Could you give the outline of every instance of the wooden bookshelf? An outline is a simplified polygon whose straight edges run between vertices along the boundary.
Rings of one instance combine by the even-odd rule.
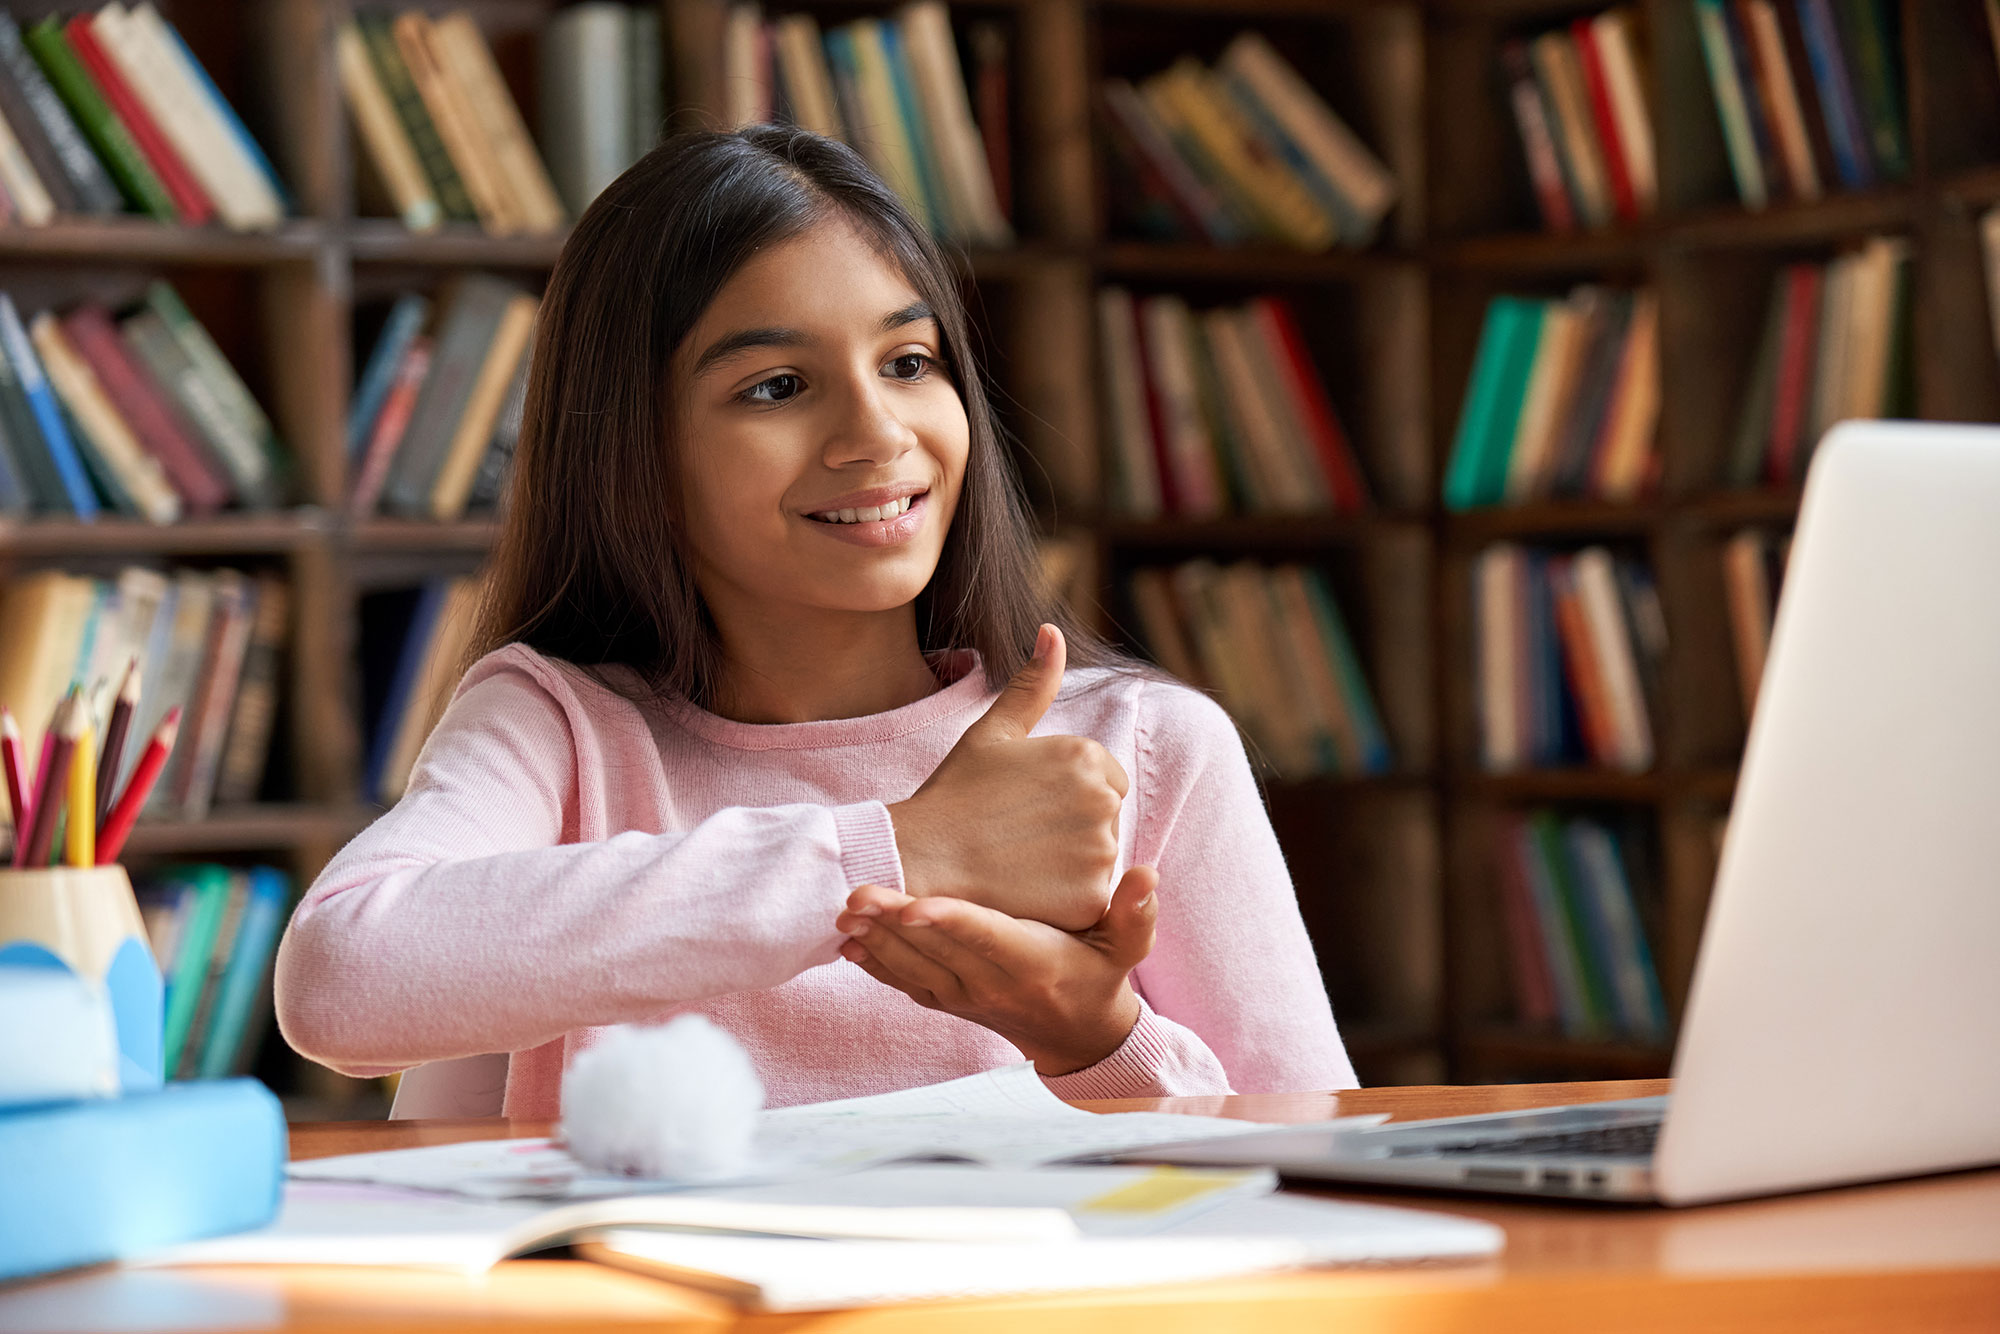
[[[1789,526],[1797,493],[1723,492],[1716,485],[1768,279],[1780,264],[1885,231],[1913,238],[1918,415],[1945,420],[2000,420],[2000,377],[1988,325],[1975,218],[2000,198],[2000,84],[1977,0],[1901,0],[1898,11],[1914,170],[1897,186],[1748,212],[1736,204],[1687,0],[1632,0],[1650,57],[1646,93],[1660,157],[1660,210],[1643,224],[1560,238],[1541,231],[1496,67],[1498,41],[1605,7],[1557,0],[982,0],[966,10],[1002,20],[1010,35],[1018,247],[959,254],[1004,425],[1019,444],[1029,489],[1049,532],[1081,536],[1094,562],[1101,624],[1130,639],[1122,580],[1134,568],[1202,555],[1308,561],[1328,571],[1350,616],[1397,755],[1391,776],[1268,783],[1269,800],[1344,1030],[1369,1082],[1664,1074],[1667,1048],[1558,1038],[1514,1025],[1487,840],[1497,811],[1540,804],[1638,812],[1648,823],[1660,874],[1647,915],[1672,1011],[1680,1011],[1744,733],[1722,600],[1719,546],[1737,526]],[[346,0],[222,0],[164,5],[279,167],[298,215],[269,236],[164,227],[129,218],[0,231],[0,283],[32,305],[118,291],[154,274],[172,277],[267,406],[296,457],[297,509],[161,528],[37,521],[0,525],[0,556],[8,567],[161,558],[283,566],[295,588],[278,802],[136,834],[136,854],[281,856],[304,881],[371,815],[361,798],[357,602],[364,590],[476,566],[494,536],[490,520],[436,525],[345,517],[344,409],[356,370],[355,310],[395,290],[483,267],[535,284],[560,253],[561,237],[495,238],[467,226],[418,237],[356,207],[356,151],[336,79],[331,37]],[[1105,512],[1092,303],[1106,282],[1211,303],[1275,291],[1291,299],[1375,491],[1374,514],[1143,522]],[[1396,172],[1403,191],[1377,247],[1360,253],[1159,244],[1112,233],[1091,105],[1100,78],[1151,74],[1185,51],[1209,59],[1241,28],[1263,30]],[[1584,280],[1649,284],[1660,293],[1663,395],[1659,494],[1636,504],[1545,503],[1447,516],[1436,499],[1486,299],[1502,291],[1556,293]],[[1658,575],[1671,636],[1653,772],[1482,774],[1476,763],[1467,573],[1481,546],[1503,538],[1570,546],[1600,540],[1645,556]],[[526,106],[535,34],[555,0],[467,0]],[[683,43],[668,52],[670,124],[693,125],[719,110],[719,70]],[[665,0],[669,45],[713,22],[718,0]],[[824,22],[892,8],[847,0],[803,0]],[[24,19],[51,5],[5,0]]]

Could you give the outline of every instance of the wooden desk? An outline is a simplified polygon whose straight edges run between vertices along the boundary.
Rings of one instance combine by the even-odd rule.
[[[287,1268],[148,1271],[105,1269],[0,1289],[0,1329],[15,1334],[105,1330],[472,1331],[658,1330],[675,1334],[994,1334],[1132,1330],[1153,1334],[1420,1331],[1424,1334],[1589,1331],[2000,1331],[2000,1170],[1683,1211],[1494,1201],[1355,1191],[1338,1194],[1489,1218],[1507,1229],[1508,1251],[1493,1263],[1361,1273],[1330,1271],[1082,1296],[887,1308],[819,1315],[745,1316],[705,1296],[581,1261],[512,1261],[477,1279],[388,1269]],[[1173,1110],[1285,1121],[1385,1110],[1404,1119],[1664,1092],[1664,1080],[1571,1085],[1375,1089],[1358,1092],[1092,1103],[1094,1110]],[[465,1121],[295,1126],[291,1144],[296,1158],[468,1139],[548,1134],[538,1122]]]

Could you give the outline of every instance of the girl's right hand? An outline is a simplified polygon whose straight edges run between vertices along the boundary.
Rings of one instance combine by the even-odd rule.
[[[913,897],[949,896],[1069,931],[1083,931],[1104,916],[1118,852],[1118,814],[1129,784],[1121,764],[1098,742],[1075,736],[1029,737],[1060,689],[1066,652],[1060,631],[1045,624],[1038,633],[1036,655],[1011,678],[987,713],[973,724],[912,798],[889,806],[908,894]]]

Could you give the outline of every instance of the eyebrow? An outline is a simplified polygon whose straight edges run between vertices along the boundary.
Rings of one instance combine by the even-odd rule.
[[[793,347],[807,345],[814,341],[805,331],[794,328],[775,326],[734,331],[721,337],[707,347],[696,360],[690,378],[699,378],[716,364],[745,350],[760,347]],[[935,318],[934,312],[927,302],[920,299],[883,316],[877,330],[884,333],[921,321]]]

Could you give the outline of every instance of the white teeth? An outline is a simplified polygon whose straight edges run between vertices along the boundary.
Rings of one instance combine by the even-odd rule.
[[[848,523],[880,521],[895,517],[908,511],[913,503],[914,497],[904,497],[877,507],[855,509],[851,508],[817,513],[812,517],[827,522]]]

